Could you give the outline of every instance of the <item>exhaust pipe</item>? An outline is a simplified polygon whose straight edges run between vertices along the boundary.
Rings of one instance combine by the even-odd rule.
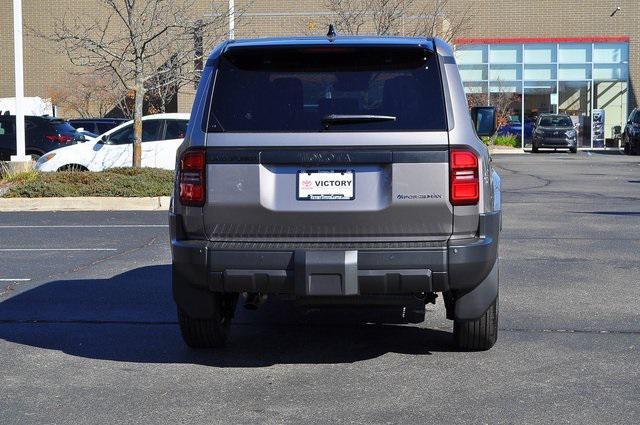
[[[267,295],[259,293],[247,293],[244,304],[244,308],[248,310],[254,311],[258,309],[267,299]]]

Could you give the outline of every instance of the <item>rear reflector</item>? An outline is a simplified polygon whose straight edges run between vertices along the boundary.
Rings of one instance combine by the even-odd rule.
[[[203,206],[206,198],[205,175],[206,164],[205,155],[205,150],[190,150],[184,153],[181,159],[179,173],[180,195],[180,202],[186,206]]]
[[[456,149],[452,149],[450,153],[450,200],[452,205],[456,206],[477,204],[479,200],[479,179],[478,160],[476,154],[470,150]]]

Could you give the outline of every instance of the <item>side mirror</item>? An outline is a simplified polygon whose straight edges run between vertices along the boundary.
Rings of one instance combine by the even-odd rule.
[[[480,137],[489,137],[494,135],[497,129],[497,116],[495,107],[473,107],[471,111],[471,115],[477,135]]]
[[[97,142],[99,144],[109,144],[108,141],[108,137],[105,135],[101,136]]]
[[[616,125],[615,127],[614,125],[612,129],[614,136],[618,136],[621,135],[622,131],[622,129],[620,125]]]

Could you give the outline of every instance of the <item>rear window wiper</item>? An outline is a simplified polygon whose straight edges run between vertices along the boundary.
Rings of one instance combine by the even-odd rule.
[[[356,124],[372,122],[397,121],[395,116],[375,115],[351,115],[331,114],[322,118],[321,123],[327,128],[332,125],[339,125]]]

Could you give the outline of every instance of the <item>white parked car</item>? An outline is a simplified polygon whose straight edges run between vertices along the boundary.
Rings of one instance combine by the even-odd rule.
[[[133,121],[128,121],[95,138],[89,138],[84,142],[51,151],[43,155],[36,164],[36,168],[41,171],[87,170],[92,171],[101,171],[108,168],[125,167],[131,166],[134,134]],[[185,136],[190,114],[172,113],[148,115],[143,118],[142,155],[141,166],[146,167],[170,169],[175,169],[176,150],[183,140]]]

